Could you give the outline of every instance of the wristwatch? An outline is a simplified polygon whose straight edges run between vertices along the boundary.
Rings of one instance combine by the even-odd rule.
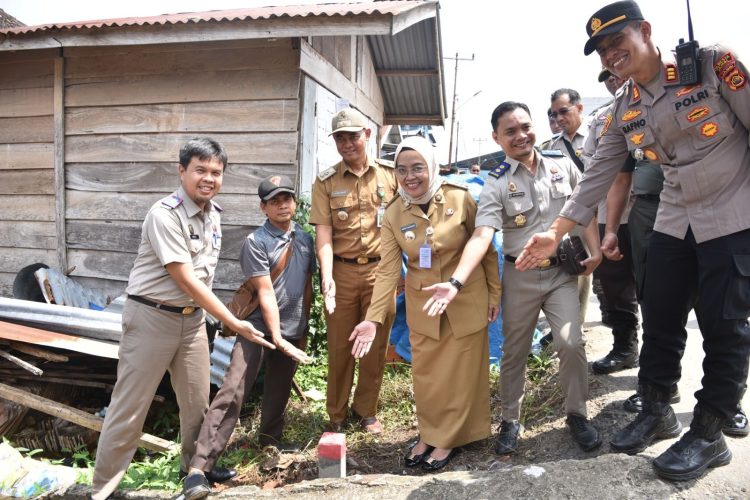
[[[452,285],[458,290],[456,291],[460,291],[463,289],[464,285],[460,281],[453,277],[451,277],[448,282]]]

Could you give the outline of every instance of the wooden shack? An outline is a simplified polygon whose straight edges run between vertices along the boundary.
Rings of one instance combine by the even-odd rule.
[[[438,3],[420,0],[257,8],[0,29],[0,235],[0,295],[10,296],[17,271],[38,261],[65,270],[82,283],[113,296],[123,293],[139,242],[141,222],[151,204],[178,187],[177,153],[187,139],[205,134],[222,142],[230,155],[223,188],[216,200],[223,206],[223,246],[214,289],[225,296],[243,280],[237,258],[243,237],[263,220],[256,195],[259,179],[276,172],[296,179],[300,193],[308,192],[315,175],[338,159],[329,131],[331,116],[346,106],[354,106],[368,116],[376,132],[370,152],[377,152],[381,135],[388,124],[443,124],[445,113]]]

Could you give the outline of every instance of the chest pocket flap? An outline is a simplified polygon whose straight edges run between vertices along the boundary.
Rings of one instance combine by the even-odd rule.
[[[506,177],[505,183],[500,184],[502,192],[502,199],[506,214],[509,216],[514,216],[527,211],[533,208],[533,194],[529,186],[516,180]]]

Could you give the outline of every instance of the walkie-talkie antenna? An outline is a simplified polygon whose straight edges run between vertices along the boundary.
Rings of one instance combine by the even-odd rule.
[[[690,10],[690,5],[689,0],[686,0],[688,17],[688,23],[689,41],[693,41],[694,39],[692,22]]]

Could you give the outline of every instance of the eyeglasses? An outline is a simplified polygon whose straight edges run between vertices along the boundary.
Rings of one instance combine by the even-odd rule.
[[[427,171],[427,168],[423,166],[415,166],[410,169],[401,166],[397,166],[395,170],[398,177],[405,177],[408,175],[420,176]]]
[[[360,138],[362,134],[362,131],[359,132],[341,133],[334,134],[333,138],[336,143],[340,144],[348,142],[357,142]]]
[[[562,116],[566,115],[571,112],[572,112],[573,108],[574,107],[563,107],[556,111],[552,111],[548,114],[549,118],[555,119],[559,116],[558,115]]]

